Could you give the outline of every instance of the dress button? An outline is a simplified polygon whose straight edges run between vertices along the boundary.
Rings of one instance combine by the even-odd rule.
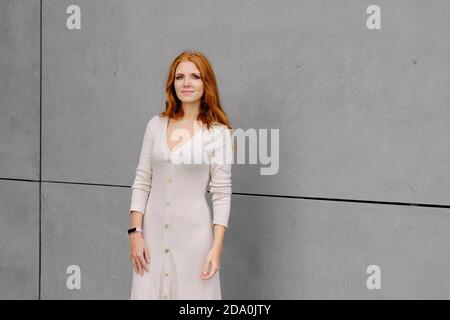
[[[167,159],[166,160],[167,163],[171,163],[171,159],[169,158]]]
[[[169,273],[165,273],[166,278],[168,275],[169,277]]]
[[[169,229],[169,224],[165,224],[165,228],[168,229]]]
[[[166,201],[168,202],[165,202],[166,207],[167,206],[170,206],[170,202]]]
[[[168,253],[169,252],[169,248],[165,248],[165,252]]]
[[[168,183],[172,182],[172,178],[171,177],[167,177],[167,181]]]

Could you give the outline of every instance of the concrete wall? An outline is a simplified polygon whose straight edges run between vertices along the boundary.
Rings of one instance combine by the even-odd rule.
[[[446,0],[418,0],[376,1],[381,10],[381,30],[369,30],[366,25],[368,1],[266,1],[121,1],[1,0],[0,11],[0,299],[129,299],[131,275],[128,236],[130,192],[146,122],[164,108],[164,87],[170,61],[184,49],[202,50],[212,63],[218,79],[222,102],[235,128],[280,128],[279,173],[271,176],[260,176],[261,165],[234,165],[232,208],[222,259],[221,276],[224,299],[450,299],[450,77],[450,3]],[[66,8],[74,3],[81,8],[81,29],[68,30]],[[80,291],[66,288],[68,266],[79,265],[82,276]],[[381,289],[368,290],[366,269],[373,264],[381,269]]]

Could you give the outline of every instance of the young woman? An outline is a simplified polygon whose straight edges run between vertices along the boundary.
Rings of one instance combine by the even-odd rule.
[[[131,299],[222,299],[219,273],[221,252],[229,217],[231,197],[231,166],[233,155],[231,139],[231,126],[227,116],[221,106],[214,72],[207,58],[199,52],[187,51],[180,54],[172,63],[166,85],[166,111],[152,117],[147,123],[131,194],[130,256],[133,267]],[[206,198],[206,189],[208,185],[212,194],[213,212],[212,216]]]

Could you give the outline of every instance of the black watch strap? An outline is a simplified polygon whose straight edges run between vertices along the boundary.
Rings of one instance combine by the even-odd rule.
[[[142,228],[137,227],[133,227],[133,228],[128,229],[128,235],[138,232],[142,232],[141,233],[143,232]]]

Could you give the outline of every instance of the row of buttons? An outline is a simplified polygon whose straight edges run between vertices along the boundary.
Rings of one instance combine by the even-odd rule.
[[[163,299],[167,300],[169,297],[168,293],[166,291],[163,296]],[[171,183],[172,181],[172,177],[168,176],[166,179],[167,183]],[[171,249],[167,247],[164,249],[165,253],[169,254],[170,250]],[[166,201],[165,204],[166,207],[170,207],[171,203],[170,201]],[[167,222],[164,226],[167,232],[169,229],[169,225]],[[165,272],[164,276],[168,278],[170,274],[169,272]],[[166,161],[167,163],[171,163],[171,161],[169,157]]]

